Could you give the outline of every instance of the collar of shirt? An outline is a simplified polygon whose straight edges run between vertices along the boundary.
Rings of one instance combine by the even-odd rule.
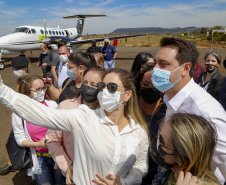
[[[192,85],[196,82],[194,82],[193,78],[176,94],[171,100],[170,100],[168,96],[165,94],[163,99],[167,106],[167,107],[171,106],[174,110],[175,111],[179,110],[178,109],[184,101],[189,95],[192,91]]]
[[[100,123],[104,124],[108,124],[112,126],[117,126],[116,124],[109,119],[106,115],[104,111],[104,109],[100,108],[96,110],[98,110],[98,113],[96,112],[98,115]],[[130,121],[128,125],[120,132],[120,135],[122,135],[122,134],[131,132],[139,128],[139,125],[135,123],[135,121],[129,116]]]

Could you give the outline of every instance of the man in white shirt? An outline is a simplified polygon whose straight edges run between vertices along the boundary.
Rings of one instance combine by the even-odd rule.
[[[62,85],[65,80],[66,79],[68,78],[67,71],[68,62],[68,58],[70,55],[70,50],[65,46],[61,46],[58,51],[59,55],[59,58],[61,62],[60,61],[58,72],[58,88],[61,88]]]
[[[225,135],[226,127],[226,114],[223,108],[215,99],[199,86],[194,82],[193,78],[194,69],[196,60],[198,56],[198,52],[195,46],[190,42],[182,39],[176,38],[163,38],[160,43],[160,48],[157,52],[155,58],[156,65],[152,73],[152,82],[155,87],[161,91],[165,91],[164,101],[167,106],[166,117],[166,121],[172,114],[182,112],[189,113],[203,116],[213,124],[217,131],[218,135],[218,139],[213,160],[213,164],[215,173],[219,180],[223,183],[225,182],[226,174],[226,133]]]

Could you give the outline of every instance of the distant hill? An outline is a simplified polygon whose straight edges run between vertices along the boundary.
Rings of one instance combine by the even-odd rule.
[[[151,34],[156,33],[163,34],[170,33],[174,34],[177,33],[186,32],[190,33],[194,31],[196,31],[198,32],[202,29],[199,27],[182,27],[184,28],[178,27],[170,28],[154,27],[144,27],[142,28],[119,28],[113,31],[112,34],[131,34],[129,33],[138,34],[136,33],[143,34]]]

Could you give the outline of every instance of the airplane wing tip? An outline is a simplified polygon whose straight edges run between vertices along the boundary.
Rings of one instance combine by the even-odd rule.
[[[78,18],[83,18],[96,17],[105,17],[108,15],[97,15],[99,14],[93,15],[87,15],[83,14],[85,15],[80,14],[76,15],[63,17],[65,19]]]

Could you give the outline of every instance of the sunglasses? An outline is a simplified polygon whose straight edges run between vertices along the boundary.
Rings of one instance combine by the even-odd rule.
[[[157,149],[161,157],[165,157],[167,155],[175,155],[175,153],[170,154],[166,152],[164,152],[166,151],[162,149],[162,147],[166,148],[175,152],[175,150],[169,147],[162,144],[160,140],[159,136],[156,136],[156,138],[153,138],[157,140],[156,143]]]
[[[115,93],[117,91],[118,85],[115,83],[108,83],[107,86],[108,91],[111,93]],[[106,86],[107,85],[103,82],[98,82],[97,84],[97,88],[99,91],[103,91],[103,90]]]

